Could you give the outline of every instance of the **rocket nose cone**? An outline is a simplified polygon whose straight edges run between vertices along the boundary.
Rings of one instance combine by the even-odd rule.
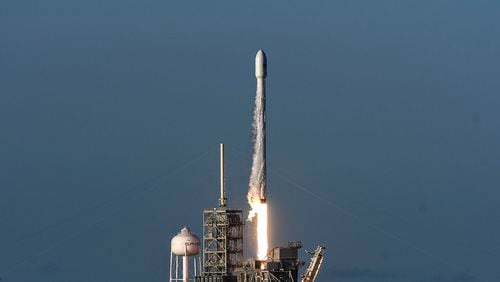
[[[260,59],[261,60],[266,60],[266,56],[265,52],[261,49],[259,49],[256,55],[256,60]]]
[[[261,48],[257,53],[255,59],[255,74],[257,78],[265,78],[267,75],[267,59],[265,54],[263,50]]]

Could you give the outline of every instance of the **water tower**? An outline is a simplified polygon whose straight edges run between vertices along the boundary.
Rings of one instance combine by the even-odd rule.
[[[176,236],[172,238],[171,243],[170,268],[169,277],[169,282],[178,281],[189,282],[189,264],[192,263],[194,268],[194,275],[191,277],[197,276],[200,269],[200,261],[199,257],[200,241],[198,237],[190,232],[190,230],[185,226]],[[179,264],[179,259],[182,258],[182,265]],[[182,270],[182,277],[180,277],[180,273]]]

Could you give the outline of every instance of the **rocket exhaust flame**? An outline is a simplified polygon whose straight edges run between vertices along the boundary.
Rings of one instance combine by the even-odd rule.
[[[247,198],[251,208],[248,219],[250,222],[257,215],[257,233],[258,247],[257,258],[261,260],[265,259],[268,250],[267,217],[266,188],[266,152],[265,119],[265,79],[267,75],[267,66],[266,57],[263,51],[260,49],[256,56],[255,65],[255,73],[257,80],[257,87],[255,105],[253,120],[254,150],[252,167]]]
[[[258,245],[257,254],[257,259],[261,260],[265,260],[267,255],[268,249],[268,234],[267,229],[268,225],[267,210],[267,203],[262,203],[259,202],[251,204],[251,211],[249,217],[249,220],[253,220],[250,218],[253,212],[253,216],[257,215],[257,241]]]

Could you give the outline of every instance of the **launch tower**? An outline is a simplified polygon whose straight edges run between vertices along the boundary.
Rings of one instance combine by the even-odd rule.
[[[205,209],[203,212],[203,272],[202,276],[197,277],[195,281],[204,282],[209,282],[236,281],[235,270],[243,266],[243,210],[231,209],[227,207],[227,200],[225,192],[224,165],[224,145],[220,143],[220,191],[219,208]]]

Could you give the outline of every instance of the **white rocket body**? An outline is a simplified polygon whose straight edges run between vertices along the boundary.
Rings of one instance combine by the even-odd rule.
[[[255,75],[258,80],[260,78],[265,79],[267,76],[267,59],[265,54],[263,50],[261,48],[256,55],[255,62]]]
[[[261,148],[255,152],[258,154],[256,158],[260,159],[261,168],[259,166],[261,183],[260,190],[260,198],[261,202],[266,202],[266,187],[267,183],[266,168],[266,116],[265,112],[266,98],[266,88],[267,66],[267,59],[263,50],[259,50],[256,55],[255,62],[255,74],[257,83],[256,94],[256,103],[261,103],[262,111],[258,115],[254,117],[256,130],[256,142],[257,142],[256,146]]]

